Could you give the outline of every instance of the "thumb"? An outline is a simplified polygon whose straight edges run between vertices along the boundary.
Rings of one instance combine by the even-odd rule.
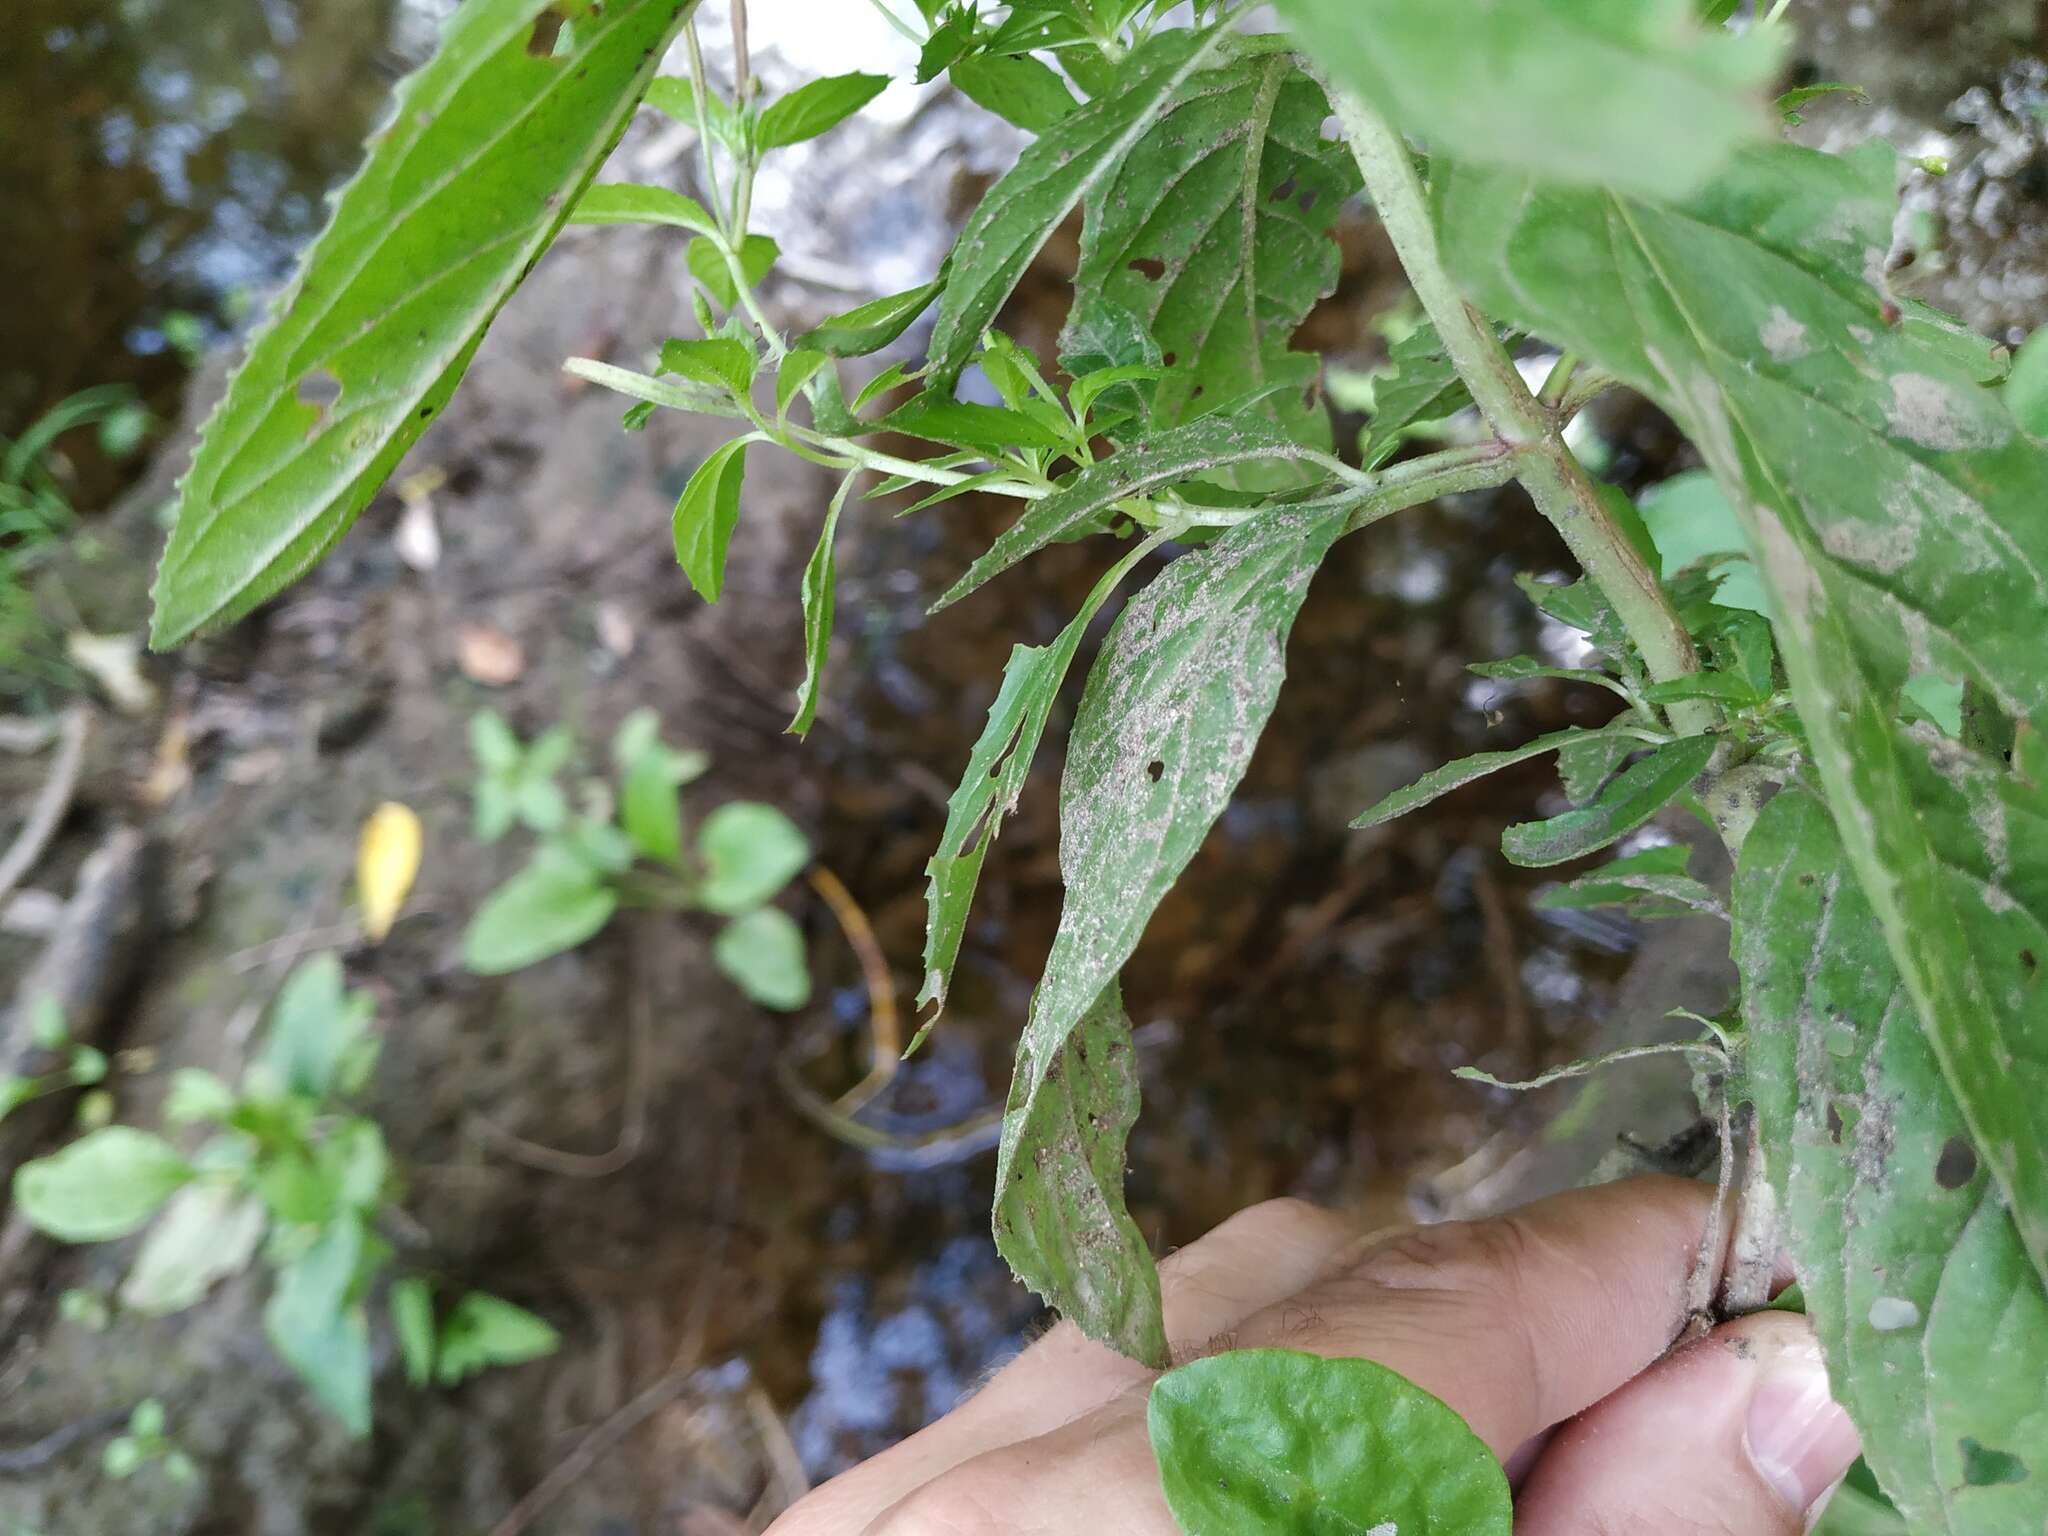
[[[1768,1311],[1725,1325],[1706,1338],[1666,1358],[1559,1430],[1544,1449],[1517,1499],[1516,1536],[1580,1536],[1589,1531],[1654,1531],[1672,1536],[1802,1536],[1858,1453],[1859,1439],[1845,1411],[1831,1400],[1821,1355],[1805,1318]]]

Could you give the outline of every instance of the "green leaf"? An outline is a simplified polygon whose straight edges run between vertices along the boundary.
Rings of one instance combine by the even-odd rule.
[[[454,390],[495,314],[552,239],[613,144],[671,40],[696,8],[693,0],[559,0],[536,19],[534,0],[471,0],[447,24],[436,56],[402,85],[361,172],[339,193],[329,227],[308,250],[273,322],[259,332],[199,439],[154,591],[153,645],[173,646],[205,626],[239,618],[299,576],[332,547]],[[529,46],[565,17],[575,24],[567,51],[538,57]]]
[[[336,1091],[345,1064],[366,1042],[376,1006],[368,993],[346,991],[340,960],[330,952],[303,961],[287,979],[272,1006],[269,1027],[257,1059],[288,1090],[321,1099]]]
[[[752,1002],[781,1011],[795,1011],[811,999],[811,983],[802,933],[795,921],[777,907],[759,907],[728,922],[714,939],[713,954],[717,966]]]
[[[749,395],[758,360],[751,346],[730,337],[688,340],[670,339],[662,345],[660,361],[662,371],[727,391],[740,400]]]
[[[617,895],[590,866],[553,848],[543,848],[524,869],[493,892],[474,916],[464,934],[464,964],[477,975],[498,975],[517,970],[577,946],[601,931],[617,908]]]
[[[937,851],[928,864],[928,915],[923,986],[916,1000],[919,1007],[935,1001],[942,1010],[983,863],[1007,815],[1017,806],[1056,698],[1086,632],[1100,608],[1150,546],[1141,543],[1100,579],[1078,612],[1049,647],[1016,646],[1007,660],[1000,687],[959,783],[949,799],[947,818]]]
[[[1509,1484],[1498,1460],[1458,1414],[1436,1397],[1385,1366],[1363,1359],[1328,1359],[1287,1349],[1253,1349],[1215,1354],[1167,1373],[1151,1388],[1148,1427],[1168,1504],[1186,1536],[1321,1536],[1337,1532],[1407,1536],[1509,1536],[1512,1518]]]
[[[2015,355],[2010,374],[2002,386],[2002,394],[2008,408],[2021,428],[2035,438],[2048,438],[2048,326],[2034,331]]]
[[[1882,927],[1823,805],[1804,791],[1788,788],[1766,807],[1744,843],[1735,884],[1736,941],[1750,1042],[1748,1076],[1783,1205],[1783,1230],[1828,1364],[1832,1390],[1856,1420],[1867,1460],[1913,1530],[1953,1536],[1996,1536],[2048,1527],[2048,1297],[1996,1186],[1985,1168],[1890,954]],[[1987,1455],[2018,1462],[2016,1479],[1986,1480]],[[2028,1095],[2026,1068],[2014,1068],[2005,1091]]]
[[[173,1072],[164,1100],[163,1115],[169,1125],[185,1125],[226,1118],[235,1106],[235,1096],[229,1086],[216,1075],[201,1069],[181,1068]]]
[[[589,359],[571,357],[564,362],[563,371],[628,396],[649,406],[659,406],[710,416],[745,417],[745,409],[723,390],[657,379],[642,373]],[[629,430],[636,430],[634,413],[629,411],[627,419]]]
[[[1047,545],[1080,535],[1123,499],[1146,495],[1230,466],[1307,458],[1312,450],[1253,421],[1208,419],[1165,431],[1086,467],[1053,494],[1030,504],[1018,518],[933,606],[932,613],[944,609]]]
[[[661,112],[672,120],[694,131],[699,128],[697,97],[690,80],[681,77],[661,76],[652,81],[646,90],[644,104]],[[713,91],[703,100],[705,119],[712,135],[729,148],[739,149],[743,142],[738,116],[726,100]]]
[[[372,1370],[367,1320],[361,1305],[350,1300],[363,1256],[364,1236],[360,1222],[350,1215],[331,1222],[304,1254],[282,1269],[265,1312],[265,1332],[276,1350],[320,1402],[358,1439],[370,1430]]]
[[[1602,751],[1624,756],[1642,749],[1649,733],[1635,727],[1611,727],[1592,730],[1574,727],[1533,739],[1519,747],[1475,754],[1431,771],[1417,781],[1386,796],[1351,823],[1354,828],[1369,828],[1391,821],[1489,775],[1552,752],[1590,748],[1599,743]]]
[[[682,861],[682,834],[679,790],[709,769],[709,757],[701,751],[677,751],[661,741],[659,719],[651,708],[642,708],[627,716],[615,738],[613,755],[621,771],[620,827],[635,852],[674,868]]]
[[[1658,747],[1612,780],[1588,804],[1541,822],[1514,824],[1503,831],[1502,852],[1511,862],[1526,867],[1545,867],[1574,859],[1604,848],[1641,825],[1685,791],[1703,774],[1719,742],[1714,735],[1687,736]]]
[[[1856,85],[1840,82],[1818,82],[1784,92],[1777,97],[1775,106],[1788,125],[1797,126],[1803,122],[1803,114],[1798,110],[1814,101],[1835,94],[1845,94],[1867,104],[1871,98],[1864,89]]]
[[[794,346],[842,358],[868,356],[895,341],[926,311],[943,290],[944,283],[937,281],[894,295],[879,298],[830,319],[796,339]]]
[[[1157,1275],[1148,1249],[1125,1203],[1123,1183],[1127,1137],[1141,1107],[1132,1032],[1114,978],[1079,1015],[1041,1068],[1021,1052],[1006,1111],[993,1220],[998,1248],[1015,1271],[1087,1334],[1148,1365],[1163,1366],[1168,1358]]]
[[[716,240],[700,238],[690,242],[686,255],[686,264],[707,295],[722,308],[729,310],[739,304],[739,294],[722,248]],[[758,286],[781,256],[780,247],[771,237],[750,233],[742,243],[738,258],[742,273],[750,288]]]
[[[2048,954],[2048,770],[2033,770],[2048,712],[2048,446],[2020,431],[1976,360],[1928,328],[1887,324],[1885,301],[1864,277],[1869,252],[1889,248],[1894,157],[1881,145],[1838,159],[1782,144],[1744,153],[1725,175],[1683,205],[1653,205],[1598,192],[1564,192],[1456,167],[1436,179],[1446,250],[1477,300],[1610,370],[1675,417],[1726,490],[1776,615],[1775,636],[1819,776],[1951,1089],[2007,1197],[2039,1271],[2048,1276],[2048,1095],[2012,1093],[2013,1079],[2048,1072],[2039,977],[2020,957]],[[1928,727],[1899,724],[1903,687],[1923,671],[1967,684],[2022,730],[2011,764],[1980,756]]]
[[[764,151],[809,140],[826,132],[859,111],[890,84],[889,77],[859,72],[811,80],[768,105],[762,112],[755,133],[756,144]]]
[[[989,54],[957,60],[951,68],[952,83],[972,101],[1029,133],[1041,134],[1075,110],[1076,102],[1066,83],[1048,65],[1027,55],[1007,56]]]
[[[1690,850],[1674,843],[1613,860],[1590,874],[1539,894],[1534,904],[1544,910],[1581,909],[1612,905],[1625,906],[1638,915],[1653,916],[1692,911],[1718,916],[1727,915],[1722,902],[1706,887],[1686,874]]]
[[[1611,184],[1649,195],[1683,196],[1717,172],[1740,146],[1766,133],[1763,93],[1781,61],[1784,29],[1757,26],[1739,34],[1698,24],[1691,0],[1279,0],[1282,18],[1338,82],[1360,94],[1396,124],[1452,157],[1539,174],[1551,181]]]
[[[43,1233],[67,1242],[96,1242],[124,1236],[138,1229],[178,1189],[194,1175],[189,1165],[160,1137],[125,1126],[108,1126],[85,1136],[56,1153],[24,1163],[14,1175],[14,1201],[28,1221]]]
[[[1132,147],[1215,45],[1219,35],[1213,28],[1203,33],[1174,28],[1158,34],[1126,56],[1122,89],[1075,110],[1026,147],[1015,166],[979,204],[965,226],[953,254],[930,347],[928,370],[934,388],[950,389],[1032,260],[1071,209],[1116,170]]]
[[[694,589],[709,602],[716,602],[722,590],[728,548],[738,520],[745,469],[745,450],[753,438],[742,436],[713,451],[694,472],[676,506],[672,526],[677,560]]]
[[[728,916],[744,913],[767,902],[811,861],[811,848],[805,836],[785,814],[773,806],[753,801],[730,801],[707,815],[699,833],[699,852],[706,872],[697,900],[705,910]]]
[[[151,1315],[177,1312],[198,1303],[215,1283],[243,1270],[253,1259],[269,1222],[264,1203],[225,1183],[205,1182],[185,1185],[174,1194],[150,1230],[117,1295],[122,1306]]]
[[[1390,361],[1396,372],[1375,381],[1375,406],[1364,451],[1365,466],[1372,469],[1384,464],[1415,429],[1452,416],[1474,404],[1433,325],[1426,322],[1390,347]]]
[[[1052,430],[1031,416],[1013,409],[960,401],[926,391],[897,408],[876,424],[875,430],[893,432],[996,455],[1023,450],[1057,449],[1067,445],[1071,433]]]
[[[1467,671],[1488,680],[1517,681],[1542,678],[1583,683],[1612,690],[1617,687],[1615,680],[1606,673],[1595,669],[1559,667],[1530,655],[1520,655],[1492,661],[1468,664]]]
[[[822,351],[799,348],[787,353],[777,368],[776,395],[778,419],[786,419],[790,408],[809,381],[821,370],[832,365],[829,356]]]
[[[807,670],[799,689],[797,707],[787,731],[804,738],[815,721],[834,625],[836,593],[836,568],[834,542],[841,511],[858,475],[849,474],[831,499],[815,548],[802,576],[800,586]]]
[[[559,1347],[560,1336],[549,1324],[528,1311],[487,1293],[472,1291],[461,1298],[443,1321],[437,1344],[437,1379],[442,1386],[454,1385],[487,1368],[524,1363],[550,1355]]]
[[[1244,772],[1285,676],[1285,641],[1313,575],[1346,522],[1345,512],[1272,509],[1230,529],[1208,547],[1176,561],[1123,609],[1090,674],[1071,736],[1062,791],[1060,861],[1066,892],[1059,926],[1020,1046],[998,1154],[997,1245],[1015,1272],[1092,1336],[1142,1360],[1163,1364],[1164,1340],[1154,1266],[1111,1175],[1121,1167],[1121,1132],[1115,1133],[1113,1159],[1087,1120],[1065,1119],[1067,1049],[1093,1011],[1115,1002],[1113,984],[1159,902],[1197,851]],[[1038,1170],[1078,1162],[1100,1171],[1107,1187],[1046,1181]]]
[[[1657,551],[1664,579],[1670,582],[1692,567],[1737,556],[1735,564],[1722,563],[1715,599],[1720,606],[1761,611],[1754,570],[1747,558],[1748,547],[1738,516],[1718,482],[1706,471],[1688,471],[1661,482],[1644,493],[1640,503],[1641,516]],[[1735,565],[1740,567],[1744,579],[1737,584]]]
[[[1327,449],[1331,434],[1326,410],[1306,398],[1320,370],[1315,356],[1290,351],[1289,341],[1315,303],[1335,292],[1341,255],[1331,233],[1343,203],[1358,187],[1358,169],[1344,146],[1320,137],[1330,107],[1321,88],[1283,53],[1202,71],[1184,85],[1087,204],[1072,323],[1062,338],[1062,353],[1086,355],[1099,304],[1135,317],[1164,353],[1167,368],[1152,399],[1152,427],[1176,426],[1215,402],[1270,389],[1252,413],[1285,434]]]
[[[607,183],[591,187],[578,202],[569,223],[587,225],[652,224],[679,227],[708,238],[718,237],[718,222],[697,200],[663,187],[623,183]]]
[[[387,1303],[395,1336],[398,1342],[408,1384],[417,1389],[429,1385],[433,1378],[436,1352],[436,1337],[431,1287],[424,1278],[409,1276],[394,1281],[389,1288]]]

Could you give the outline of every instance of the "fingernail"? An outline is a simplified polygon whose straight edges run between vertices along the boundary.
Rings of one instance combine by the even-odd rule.
[[[1744,1433],[1748,1452],[1759,1473],[1778,1491],[1792,1509],[1805,1513],[1831,1492],[1860,1452],[1860,1439],[1848,1415],[1830,1396],[1825,1368],[1817,1347],[1808,1340],[1780,1354],[1764,1371],[1749,1406]]]

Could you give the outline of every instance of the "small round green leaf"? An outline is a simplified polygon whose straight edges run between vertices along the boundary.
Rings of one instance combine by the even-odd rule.
[[[706,818],[698,837],[706,874],[698,898],[705,909],[723,915],[737,915],[766,903],[810,861],[811,849],[802,832],[777,808],[760,802],[734,801],[719,807]]]
[[[1509,1536],[1513,1519],[1508,1484],[1498,1460],[1453,1409],[1394,1371],[1368,1360],[1324,1358],[1291,1350],[1264,1349],[1219,1354],[1169,1372],[1154,1385],[1149,1404],[1149,1429],[1169,1506],[1187,1536],[1316,1536],[1343,1531],[1389,1536]]]
[[[789,916],[776,908],[766,907],[745,914],[726,925],[714,942],[714,959],[722,971],[754,1002],[783,1012],[803,1007],[812,991],[801,931]]]
[[[137,1231],[175,1190],[192,1178],[192,1169],[170,1144],[156,1136],[126,1126],[110,1126],[91,1133],[58,1152],[22,1165],[13,1182],[16,1203],[31,1223],[46,1234],[70,1242],[104,1241]]]

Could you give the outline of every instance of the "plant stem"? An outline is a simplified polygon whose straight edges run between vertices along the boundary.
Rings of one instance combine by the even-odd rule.
[[[1505,349],[1457,290],[1443,264],[1422,185],[1406,142],[1360,99],[1327,81],[1335,112],[1362,173],[1369,194],[1417,296],[1434,323],[1453,364],[1494,433],[1514,450],[1519,476],[1532,499],[1618,614],[1655,681],[1669,681],[1700,670],[1697,651],[1650,569],[1605,510],[1591,481],[1563,442],[1558,416],[1532,395]],[[1719,716],[1710,702],[1688,701],[1670,706],[1672,725],[1686,735],[1710,729]]]
[[[686,25],[685,33],[699,138],[699,147],[706,184],[706,198],[710,209],[719,210],[723,205],[719,193],[708,113],[706,104],[709,87],[694,18]]]

